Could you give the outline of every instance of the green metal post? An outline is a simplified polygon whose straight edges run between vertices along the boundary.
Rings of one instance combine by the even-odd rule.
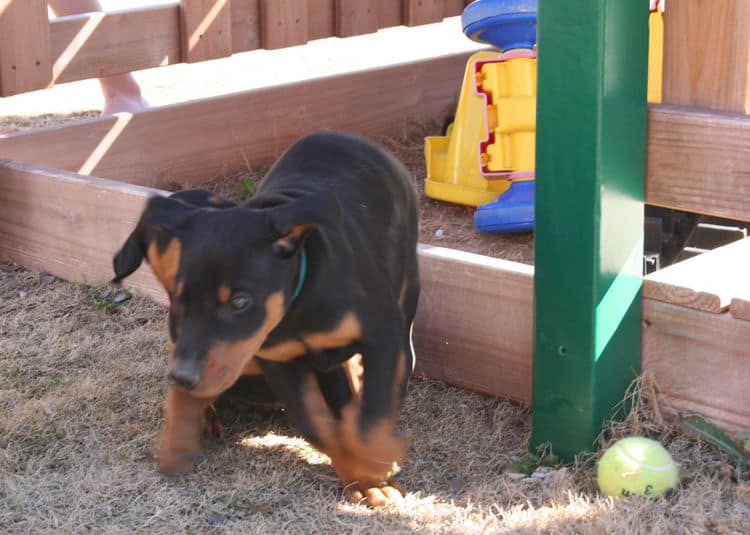
[[[535,335],[532,448],[548,442],[563,459],[571,460],[579,451],[592,450],[603,425],[639,370],[644,186],[647,107],[648,3],[641,0],[538,0],[538,98],[536,174]]]

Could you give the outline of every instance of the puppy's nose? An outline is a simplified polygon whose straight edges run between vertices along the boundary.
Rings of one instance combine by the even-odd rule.
[[[200,381],[200,370],[195,366],[186,365],[178,363],[176,363],[169,372],[169,380],[178,385],[188,390],[194,389]]]

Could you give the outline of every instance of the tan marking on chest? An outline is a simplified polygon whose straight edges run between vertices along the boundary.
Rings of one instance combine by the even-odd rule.
[[[303,343],[299,341],[285,341],[266,348],[262,348],[257,351],[257,355],[267,360],[278,362],[287,362],[303,355],[307,353],[307,349]]]
[[[307,346],[315,350],[320,350],[343,347],[361,338],[362,331],[360,322],[354,313],[349,312],[342,319],[331,331],[325,332],[305,334],[303,338]]]
[[[317,351],[346,346],[361,337],[361,324],[353,313],[348,313],[332,330],[325,332],[320,332],[305,334],[302,337],[304,341],[292,340],[282,342],[259,349],[257,355],[265,359],[277,362],[286,362],[307,354],[310,350]]]
[[[174,288],[174,281],[179,268],[181,252],[181,242],[176,238],[172,238],[167,247],[163,253],[159,253],[156,243],[152,242],[149,246],[147,253],[147,257],[153,271],[156,276],[167,291],[172,292]]]

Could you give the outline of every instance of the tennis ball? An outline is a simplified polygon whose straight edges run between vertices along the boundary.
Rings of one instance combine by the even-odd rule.
[[[675,488],[679,482],[679,470],[668,451],[659,443],[653,440],[641,437],[627,437],[619,440],[609,447],[598,463],[597,477],[599,486],[602,493],[608,496],[618,497],[635,495],[657,497],[663,495],[667,490]]]

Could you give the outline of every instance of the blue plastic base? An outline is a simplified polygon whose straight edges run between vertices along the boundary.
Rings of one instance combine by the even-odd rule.
[[[508,190],[492,202],[479,206],[474,214],[474,225],[481,232],[527,232],[534,229],[534,204],[535,180],[525,181],[513,182]]]
[[[462,25],[464,33],[472,40],[492,45],[503,51],[522,48],[527,49],[532,49],[536,43],[537,11],[537,0],[476,0],[465,8],[462,14]]]

